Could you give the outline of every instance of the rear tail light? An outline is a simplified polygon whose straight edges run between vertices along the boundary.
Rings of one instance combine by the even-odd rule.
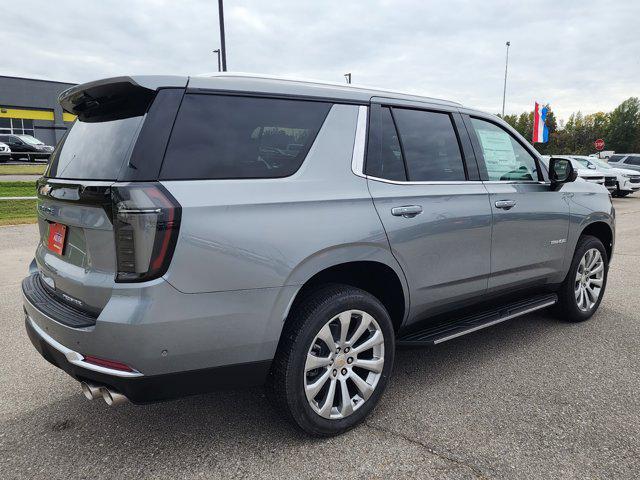
[[[161,277],[169,267],[177,239],[181,216],[181,206],[161,184],[142,183],[112,187],[112,198],[117,260],[116,282],[139,282]]]

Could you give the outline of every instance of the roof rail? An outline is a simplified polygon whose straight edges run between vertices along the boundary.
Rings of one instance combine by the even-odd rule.
[[[454,101],[425,96],[416,94],[385,89],[379,87],[355,84],[351,84],[313,79],[271,75],[246,72],[212,72],[195,75],[195,77],[207,77],[244,78],[272,80],[310,85],[339,87],[347,89],[363,90],[385,94],[409,96],[419,98],[431,100],[458,106],[462,106],[462,104]]]

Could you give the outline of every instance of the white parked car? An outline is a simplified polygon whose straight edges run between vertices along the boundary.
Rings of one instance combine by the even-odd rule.
[[[609,163],[613,166],[632,170],[636,171],[640,171],[640,154],[626,153],[616,153],[609,158]]]
[[[5,162],[11,159],[11,150],[9,146],[4,143],[0,142],[0,162]]]
[[[570,160],[579,177],[586,181],[599,184],[604,186],[611,192],[616,189],[615,182],[615,176],[610,174],[608,175],[601,171],[595,169],[585,168],[586,167],[571,156],[563,155],[558,155],[546,156],[541,156],[548,169],[550,159],[551,157],[558,158],[564,158]],[[605,184],[609,182],[609,186]]]
[[[600,159],[587,156],[573,156],[574,159],[584,166],[590,169],[602,171],[606,174],[612,174],[616,175],[616,189],[614,192],[615,196],[623,197],[640,190],[640,172],[611,165],[605,161]]]

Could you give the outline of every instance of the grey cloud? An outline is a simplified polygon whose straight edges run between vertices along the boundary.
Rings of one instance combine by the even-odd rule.
[[[587,0],[576,2],[538,0],[534,2],[480,1],[274,1],[225,1],[229,67],[233,70],[298,76],[342,82],[344,72],[353,72],[354,82],[448,98],[495,113],[501,106],[505,40],[512,41],[506,111],[515,113],[531,108],[534,100],[548,101],[561,118],[579,109],[586,113],[611,109],[627,97],[640,94],[640,37],[637,32],[640,4],[634,0],[611,2]],[[113,0],[96,1],[58,0],[54,2],[27,0],[4,7],[2,37],[5,50],[16,54],[3,56],[2,74],[81,82],[105,76],[136,73],[166,73],[195,74],[216,70],[216,58],[211,51],[219,46],[217,6],[215,1]]]

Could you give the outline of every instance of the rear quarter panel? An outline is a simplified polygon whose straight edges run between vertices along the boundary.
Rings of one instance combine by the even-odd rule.
[[[368,191],[365,179],[355,175],[350,171],[358,111],[358,105],[333,105],[302,167],[291,177],[279,179],[235,180],[169,181],[163,183],[183,207],[181,230],[171,266],[165,277],[176,289],[186,293],[197,293],[300,285],[320,270],[345,261],[386,259],[389,263],[395,263],[389,251],[387,240]]]

